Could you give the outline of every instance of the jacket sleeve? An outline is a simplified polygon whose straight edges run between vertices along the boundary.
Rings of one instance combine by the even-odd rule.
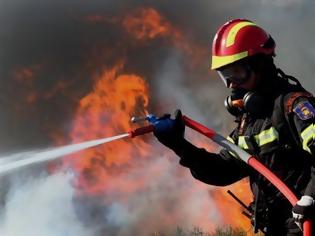
[[[180,158],[180,164],[190,169],[193,177],[205,183],[212,185],[221,186],[225,186],[233,183],[247,176],[249,171],[245,163],[233,157],[227,150],[223,149],[218,154],[214,153],[210,153],[203,148],[199,148],[195,146],[186,140],[184,140],[180,150],[176,150],[175,152]]]
[[[304,195],[312,196],[315,200],[315,103],[313,98],[303,97],[298,97],[294,102],[292,108],[292,112],[293,116],[291,120],[294,124],[295,130],[297,132],[298,138],[300,142],[301,147],[306,151],[311,154],[311,166],[309,167],[311,170],[311,178],[309,182],[305,191]]]

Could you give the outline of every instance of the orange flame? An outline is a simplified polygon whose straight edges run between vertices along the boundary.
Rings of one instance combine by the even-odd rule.
[[[140,77],[136,75],[118,74],[123,65],[121,63],[110,70],[108,70],[101,74],[95,86],[93,91],[80,100],[71,135],[72,142],[77,142],[113,136],[119,134],[124,133],[130,129],[130,117],[135,114],[141,115],[145,115],[148,104],[148,87],[145,81]],[[114,170],[116,165],[123,168],[131,163],[130,158],[134,156],[142,157],[146,155],[148,147],[141,139],[135,139],[127,142],[123,140],[114,142],[94,149],[87,150],[83,153],[78,155],[85,156],[81,158],[77,155],[73,156],[71,160],[79,172],[83,174],[79,184],[85,191],[94,194],[107,190],[111,184],[106,181],[111,174],[110,171],[122,171],[120,170]],[[118,186],[128,191],[133,191],[129,188],[137,188],[141,183],[130,184],[127,180],[125,183],[120,183]]]
[[[122,24],[125,28],[127,32],[134,36],[136,39],[140,40],[153,39],[157,37],[162,37],[169,36],[172,34],[179,35],[180,33],[168,22],[153,8],[141,8],[129,15],[128,15],[123,19]]]
[[[120,24],[124,28],[126,32],[134,38],[137,43],[147,43],[152,40],[158,39],[162,39],[179,49],[188,54],[192,57],[189,63],[193,63],[194,65],[198,64],[201,60],[208,52],[208,50],[204,50],[204,48],[191,42],[189,42],[181,30],[178,29],[172,24],[154,8],[146,7],[141,7],[137,9],[130,12],[122,17],[117,17],[109,18],[104,16],[98,15],[90,15],[84,18],[84,20],[90,23],[99,23],[103,22],[105,23]]]
[[[194,45],[194,46],[187,41],[182,32],[175,27],[164,17],[156,10],[152,8],[140,8],[123,17],[122,24],[128,33],[138,40],[145,41],[154,39],[159,38],[166,38],[175,46],[189,54],[196,53],[197,48],[200,54],[201,52],[200,48]]]

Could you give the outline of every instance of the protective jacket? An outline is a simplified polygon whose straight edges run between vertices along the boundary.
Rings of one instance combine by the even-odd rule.
[[[268,94],[267,100],[272,101],[265,104],[270,107],[263,114],[252,114],[246,111],[236,119],[237,126],[228,137],[229,140],[256,157],[282,180],[288,185],[298,198],[305,194],[315,198],[315,161],[314,157],[315,145],[315,102],[314,97],[300,86],[285,82],[272,94]],[[298,230],[291,218],[291,211],[292,207],[282,194],[263,177],[244,163],[231,153],[223,149],[217,154],[207,152],[204,148],[199,148],[184,140],[180,146],[175,152],[181,157],[180,162],[183,166],[190,168],[192,175],[197,179],[211,185],[226,186],[248,176],[254,197],[254,210],[257,215],[255,216],[260,228],[266,227],[267,235],[286,235],[291,229],[299,235]]]

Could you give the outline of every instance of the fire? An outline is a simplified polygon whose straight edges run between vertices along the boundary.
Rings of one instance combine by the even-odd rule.
[[[113,136],[119,134],[124,133],[130,129],[130,117],[135,114],[140,115],[145,115],[148,104],[148,86],[143,78],[136,75],[118,74],[123,65],[121,63],[113,68],[105,71],[99,77],[97,82],[94,87],[93,91],[81,99],[75,117],[71,134],[71,138],[73,142],[77,142]],[[76,170],[83,175],[80,181],[80,188],[90,193],[95,194],[109,190],[108,187],[112,184],[107,182],[111,175],[115,174],[116,171],[121,171],[131,165],[132,161],[130,160],[132,156],[145,156],[148,148],[147,144],[141,139],[123,141],[117,141],[95,149],[86,150],[85,152],[71,158]],[[132,190],[127,188],[134,188],[130,182],[118,184],[119,188],[125,188],[126,192]],[[141,182],[133,185],[141,185]],[[83,155],[83,158],[78,157]]]
[[[193,54],[198,51],[199,56],[201,54],[201,50],[198,46],[190,44],[184,36],[182,32],[173,25],[164,17],[156,10],[152,8],[139,8],[124,17],[122,21],[122,25],[128,33],[136,39],[141,41],[145,41],[152,40],[158,38],[163,38],[168,40],[176,47],[180,49],[189,54]]]
[[[179,29],[171,23],[163,16],[159,12],[153,8],[147,7],[143,7],[135,10],[128,14],[121,20],[121,24],[129,34],[137,40],[141,42],[146,42],[151,40],[162,39],[181,51],[185,53],[190,58],[189,63],[187,67],[191,69],[196,67],[198,65],[203,63],[203,59],[207,57],[208,50],[194,42],[188,40],[183,31]]]
[[[84,20],[90,23],[106,23],[117,24],[125,30],[130,36],[134,38],[136,44],[143,44],[151,42],[149,41],[160,39],[169,45],[170,44],[174,46],[191,57],[190,63],[196,65],[201,62],[202,58],[208,53],[208,50],[204,50],[204,48],[192,42],[189,42],[181,30],[176,27],[163,16],[155,9],[150,7],[141,7],[133,10],[122,16],[109,18],[105,16],[99,15],[89,15],[84,18]]]
[[[136,39],[140,40],[153,39],[157,37],[162,37],[169,36],[172,34],[179,35],[180,33],[168,22],[153,8],[141,8],[136,11],[129,15],[128,15],[123,19],[122,24],[125,28],[127,32],[134,36]]]

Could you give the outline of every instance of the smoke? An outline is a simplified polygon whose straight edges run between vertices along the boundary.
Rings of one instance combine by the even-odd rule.
[[[225,116],[225,111],[222,112],[223,98],[224,100],[225,93],[220,92],[220,88],[223,85],[218,81],[214,81],[209,78],[204,78],[204,80],[200,82],[200,78],[194,78],[194,75],[186,76],[186,70],[180,62],[181,58],[180,54],[174,52],[161,64],[160,69],[156,74],[152,84],[155,90],[154,91],[157,98],[163,98],[163,101],[157,101],[159,110],[172,112],[176,109],[182,109],[183,113],[217,130],[222,130],[225,124],[230,122],[229,117]]]
[[[1,215],[2,219],[0,225],[0,234],[6,236],[15,236],[30,235],[39,236],[43,235],[48,236],[74,235],[81,236],[94,235],[94,229],[88,229],[81,224],[75,213],[73,202],[74,194],[74,190],[70,184],[71,178],[71,174],[63,174],[59,173],[48,177],[46,176],[36,179],[16,179],[12,184],[11,189],[7,196],[7,201]]]
[[[101,235],[118,235],[122,236],[133,235],[149,235],[155,232],[168,233],[172,232],[176,229],[176,225],[189,228],[197,225],[205,229],[212,230],[215,225],[222,221],[222,217],[211,200],[207,186],[203,185],[192,179],[189,173],[178,169],[173,161],[171,161],[165,157],[138,163],[139,167],[134,169],[126,174],[122,174],[115,179],[115,183],[123,183],[131,178],[136,179],[141,182],[149,182],[149,185],[136,191],[129,191],[127,197],[125,192],[114,189],[105,196],[103,208],[98,201],[94,206],[90,203],[94,201],[82,201],[82,203],[77,205],[77,212],[84,213],[86,218],[90,215],[94,215],[94,222],[90,222],[93,226],[95,223],[95,216],[98,215],[96,222],[102,222],[102,228],[98,233]],[[210,211],[205,211],[205,209],[213,209]]]
[[[123,73],[139,75],[145,79],[150,89],[149,111],[157,114],[170,113],[177,108],[197,120],[225,134],[233,127],[232,119],[223,107],[223,100],[228,93],[215,74],[209,71],[211,41],[216,30],[224,22],[235,17],[248,18],[256,22],[270,33],[277,43],[276,63],[287,73],[296,76],[309,91],[314,92],[313,69],[315,65],[314,30],[314,3],[310,0],[272,0],[252,1],[246,0],[208,1],[165,1],[139,0],[125,1],[71,0],[67,1],[11,0],[0,0],[0,124],[0,154],[22,150],[49,146],[70,141],[69,135],[80,99],[92,90],[100,74],[120,61],[124,61]],[[192,179],[188,171],[179,168],[173,154],[168,160],[163,151],[156,147],[147,162],[143,159],[130,167],[114,166],[115,171],[123,169],[127,173],[120,173],[111,187],[112,193],[99,196],[88,196],[77,194],[71,183],[69,176],[62,174],[42,176],[43,166],[26,171],[23,180],[10,176],[9,180],[2,180],[1,199],[3,204],[0,235],[9,235],[147,235],[159,229],[171,230],[172,225],[195,225],[210,229],[215,225],[224,222],[224,218],[211,200],[208,187]],[[158,34],[155,39],[145,38],[140,41],[124,28],[124,16],[135,14],[143,7],[155,8],[173,28],[172,34]],[[146,179],[144,186],[125,195],[118,189],[131,179],[136,183]],[[175,32],[180,32],[181,38],[174,41]]]

